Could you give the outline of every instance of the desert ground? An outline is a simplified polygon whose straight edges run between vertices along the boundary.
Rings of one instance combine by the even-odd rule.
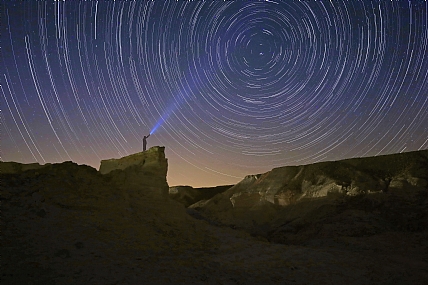
[[[100,170],[70,162],[43,165],[1,162],[1,284],[268,284],[428,284],[428,151],[423,151],[372,158],[365,158],[274,169],[264,174],[250,175],[237,184],[215,188],[169,187],[166,181],[167,161],[162,147],[154,147],[145,152],[114,160],[102,161]]]

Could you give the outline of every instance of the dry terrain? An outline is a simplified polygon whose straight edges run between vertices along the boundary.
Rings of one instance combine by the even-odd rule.
[[[276,169],[264,174],[248,176],[242,182],[207,196],[190,191],[192,199],[202,199],[189,206],[189,199],[182,196],[182,203],[170,198],[166,181],[167,161],[162,147],[155,147],[147,151],[117,160],[104,161],[100,171],[87,166],[68,162],[44,165],[1,162],[1,284],[279,284],[428,284],[428,151],[424,151],[374,158],[368,158]]]

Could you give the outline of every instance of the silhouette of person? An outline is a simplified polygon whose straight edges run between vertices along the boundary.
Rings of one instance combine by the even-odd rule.
[[[150,135],[150,133],[148,136],[144,136],[143,139],[143,151],[146,151],[147,143],[146,139],[151,136]]]

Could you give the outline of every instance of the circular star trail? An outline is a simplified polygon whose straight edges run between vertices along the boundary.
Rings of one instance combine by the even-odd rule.
[[[426,1],[117,1],[30,1],[16,2],[5,2],[2,9],[1,120],[1,140],[2,160],[9,161],[46,163],[70,160],[98,168],[100,159],[116,158],[141,151],[143,136],[152,132],[147,146],[164,145],[169,162],[168,181],[170,185],[210,186],[237,182],[246,175],[268,171],[275,167],[428,149],[428,5]]]

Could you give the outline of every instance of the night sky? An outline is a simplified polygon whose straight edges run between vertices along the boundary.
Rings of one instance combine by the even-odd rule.
[[[236,183],[249,174],[263,173],[279,166],[308,164],[323,161],[414,151],[428,148],[428,2],[422,1],[288,1],[81,1],[24,1],[2,2],[1,29],[1,159],[5,161],[55,163],[69,160],[99,168],[100,160],[119,157],[142,151],[142,137],[152,132],[147,146],[165,145],[169,165],[168,185],[207,186]]]

